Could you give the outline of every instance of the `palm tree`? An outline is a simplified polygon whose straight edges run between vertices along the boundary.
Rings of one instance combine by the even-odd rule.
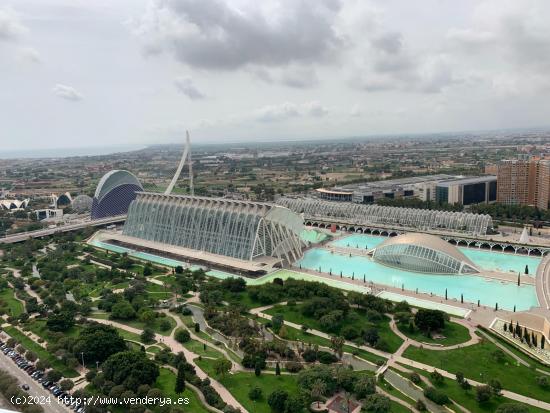
[[[316,401],[317,401],[317,407],[319,410],[319,403],[320,399],[326,390],[326,383],[319,379],[317,379],[313,384],[311,389],[310,392],[312,398]]]

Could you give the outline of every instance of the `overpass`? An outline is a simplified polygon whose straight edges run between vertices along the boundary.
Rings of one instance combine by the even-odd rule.
[[[28,238],[40,238],[56,234],[68,232],[86,228],[87,227],[97,227],[124,222],[126,218],[126,214],[121,215],[94,220],[64,225],[32,231],[9,235],[0,239],[0,244],[8,244],[26,241]]]

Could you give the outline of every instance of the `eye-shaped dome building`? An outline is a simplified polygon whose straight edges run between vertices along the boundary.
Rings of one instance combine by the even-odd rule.
[[[103,176],[97,186],[93,200],[91,212],[91,219],[97,219],[126,214],[130,204],[136,197],[137,192],[143,191],[143,187],[137,178],[130,172],[123,170],[112,170]]]
[[[385,241],[374,248],[371,252],[373,259],[382,264],[404,270],[432,274],[470,274],[479,272],[474,263],[469,259],[457,248],[438,237],[433,235],[416,233],[408,233],[395,237],[389,238]]]

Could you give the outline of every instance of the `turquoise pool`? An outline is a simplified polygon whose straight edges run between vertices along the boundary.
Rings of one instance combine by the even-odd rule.
[[[305,253],[304,257],[295,266],[326,273],[331,272],[337,280],[341,275],[349,278],[353,276],[359,280],[365,279],[376,283],[409,290],[430,293],[444,297],[446,289],[449,300],[453,299],[460,300],[462,293],[465,301],[476,303],[479,299],[482,305],[493,307],[498,302],[499,308],[512,310],[515,304],[517,310],[526,310],[533,306],[538,306],[535,287],[530,285],[517,285],[483,277],[462,275],[461,276],[431,275],[405,271],[381,265],[364,256],[351,256],[334,253],[322,248],[313,248]],[[475,253],[469,257],[480,266],[484,264],[514,266],[520,265],[524,268],[527,261],[533,265],[532,272],[534,273],[540,260],[535,258],[483,251],[464,249]],[[331,245],[347,246],[348,242],[353,247],[367,244],[368,249],[383,241],[386,237],[377,237],[361,234],[356,234],[336,241]],[[506,259],[513,258],[510,265]]]
[[[194,270],[201,268],[197,266],[191,266],[184,262],[143,252],[136,251],[131,249],[120,246],[107,243],[95,239],[90,242],[91,245],[108,250],[119,253],[126,253],[130,256],[143,260],[174,268],[178,266],[185,268],[189,268]]]
[[[505,272],[511,272],[524,274],[526,264],[528,267],[529,275],[534,276],[542,258],[517,255],[507,253],[495,252],[471,248],[465,248],[459,247],[459,250],[480,267],[484,269]],[[363,249],[371,249],[387,239],[387,237],[364,234],[353,234],[348,236],[344,237],[330,243],[330,245]]]

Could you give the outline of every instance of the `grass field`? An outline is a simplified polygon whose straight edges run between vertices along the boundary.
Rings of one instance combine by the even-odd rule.
[[[69,368],[63,363],[41,346],[28,337],[21,333],[20,331],[13,327],[6,327],[5,330],[7,334],[14,338],[20,343],[28,350],[30,350],[36,353],[40,359],[48,360],[53,368],[58,370],[66,377],[70,378],[77,377],[79,374],[74,370]]]
[[[174,401],[180,398],[185,398],[189,399],[189,404],[179,406],[186,412],[201,413],[209,413],[209,410],[206,409],[194,391],[187,387],[182,394],[176,394],[174,390],[176,378],[176,375],[171,371],[162,367],[161,369],[155,385],[162,391],[164,395],[170,398]]]
[[[154,323],[148,327],[152,328],[154,332],[162,335],[166,336],[170,335],[171,331],[175,328],[176,324],[175,320],[171,316],[156,318]],[[136,320],[112,320],[119,323],[142,330],[147,327],[143,322]],[[98,312],[90,314],[89,318],[104,319],[109,320],[109,313],[99,313]],[[160,329],[160,320],[162,320],[165,319],[169,321],[171,326],[169,329],[164,331]]]
[[[10,288],[6,288],[0,292],[0,307],[4,307],[7,314],[16,317],[20,315],[20,314],[24,312],[24,307],[23,303],[18,300],[14,297],[14,290]]]
[[[194,360],[207,374],[217,378],[233,395],[248,411],[256,413],[271,413],[271,410],[267,403],[267,398],[274,390],[279,389],[285,390],[290,394],[298,394],[298,387],[295,376],[289,375],[284,375],[278,376],[270,374],[263,374],[257,377],[252,373],[240,372],[231,375],[227,374],[224,378],[217,377],[212,368],[212,360]],[[255,402],[249,399],[248,394],[251,388],[258,386],[262,389],[262,397]]]
[[[499,405],[506,403],[518,403],[518,402],[502,397],[494,398],[487,402],[483,403],[478,403],[475,398],[475,388],[473,387],[469,390],[463,390],[455,380],[444,378],[444,381],[440,384],[435,384],[435,387],[447,394],[450,398],[473,413],[487,413],[494,412]],[[541,413],[546,411],[529,405],[524,405],[528,407],[531,413]],[[429,374],[426,372],[421,370],[415,369],[420,374],[429,378]]]
[[[481,343],[474,345],[452,350],[440,351],[431,351],[410,346],[402,356],[446,370],[454,374],[460,371],[468,378],[485,383],[492,379],[498,379],[505,389],[544,401],[550,401],[550,390],[543,390],[536,382],[536,377],[542,374],[533,369],[519,364],[509,356],[505,355],[503,361],[498,362],[494,355],[498,347],[485,339]]]
[[[379,337],[387,343],[387,351],[392,352],[396,351],[404,341],[392,331],[389,325],[389,320],[385,315],[383,320],[377,323],[368,322],[363,312],[356,310],[351,310],[349,315],[341,324],[341,328],[348,325],[359,325],[367,327],[375,327],[378,331]],[[318,320],[313,318],[304,316],[300,310],[301,305],[294,306],[276,306],[264,312],[271,315],[282,314],[285,320],[302,325],[306,325],[310,328],[330,333],[323,328]],[[358,318],[356,320],[349,319],[352,317]],[[337,334],[338,330],[333,333]]]
[[[413,332],[409,331],[408,325],[398,325],[399,330],[405,335],[411,339],[421,342],[432,344],[439,344],[445,346],[449,346],[466,342],[471,338],[467,328],[459,324],[451,322],[446,322],[445,328],[438,333],[445,337],[444,339],[434,339],[427,336],[417,329]]]
[[[207,345],[205,350],[203,344],[195,340],[190,340],[182,344],[185,348],[200,356],[216,358],[223,357],[223,354],[216,350],[208,346]]]

